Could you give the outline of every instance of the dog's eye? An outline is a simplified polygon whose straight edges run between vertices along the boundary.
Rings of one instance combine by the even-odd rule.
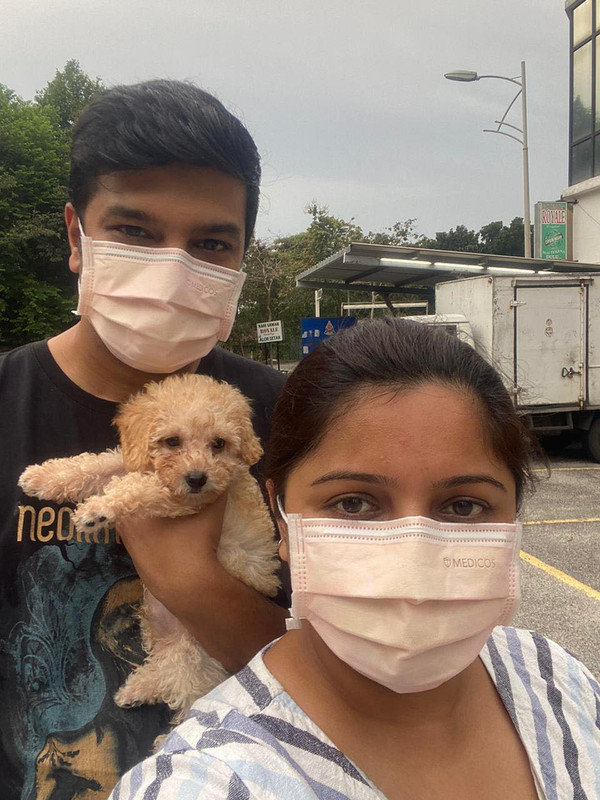
[[[168,447],[173,448],[179,447],[181,443],[180,438],[181,437],[175,436],[171,436],[173,437],[168,437],[164,439],[164,442]]]
[[[217,439],[213,440],[212,445],[213,450],[220,450],[224,448],[225,446],[225,440],[221,438],[215,438]]]

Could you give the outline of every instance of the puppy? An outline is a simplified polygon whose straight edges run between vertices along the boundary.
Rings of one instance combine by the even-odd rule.
[[[121,448],[98,454],[85,453],[71,458],[54,459],[26,468],[19,480],[20,487],[29,495],[61,502],[78,502],[74,520],[77,529],[91,533],[112,525],[128,515],[172,517],[193,514],[227,491],[226,513],[216,557],[231,575],[269,597],[275,595],[279,586],[273,524],[259,488],[248,469],[259,460],[263,451],[251,425],[251,410],[247,399],[234,387],[205,376],[186,374],[148,385],[119,408],[115,421],[120,434]],[[194,701],[229,676],[221,664],[205,652],[177,619],[146,590],[140,614],[143,644],[148,655],[144,663],[133,672],[114,698],[120,706],[165,702],[175,711],[174,724],[182,720]]]

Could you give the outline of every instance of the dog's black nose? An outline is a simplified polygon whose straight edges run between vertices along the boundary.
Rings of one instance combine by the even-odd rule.
[[[201,472],[190,472],[185,476],[185,480],[187,484],[192,492],[199,492],[205,484],[207,480],[206,474]]]

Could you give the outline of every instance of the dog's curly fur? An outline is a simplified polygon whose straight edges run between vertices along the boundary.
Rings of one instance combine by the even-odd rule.
[[[223,530],[217,552],[218,559],[230,574],[269,597],[275,595],[279,586],[273,524],[259,488],[248,469],[260,459],[263,451],[251,425],[251,409],[245,397],[234,387],[205,376],[185,374],[149,384],[119,408],[116,420],[122,448],[99,454],[86,453],[70,458],[54,459],[26,468],[18,483],[27,494],[41,498],[79,503],[74,518],[77,529],[92,533],[129,515],[173,517],[193,514],[228,490]],[[144,647],[148,654],[145,663],[135,670],[114,697],[120,706],[165,702],[176,712],[174,723],[184,718],[192,703],[227,677],[227,671],[194,640],[179,621],[146,590],[140,614]]]

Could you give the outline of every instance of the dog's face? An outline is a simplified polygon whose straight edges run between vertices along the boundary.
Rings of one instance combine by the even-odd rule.
[[[144,391],[131,399],[120,408],[116,421],[120,433],[125,465],[128,471],[154,471],[174,497],[188,504],[200,506],[211,502],[227,488],[242,464],[250,465],[256,463],[262,454],[262,448],[252,429],[250,404],[236,388],[204,376],[183,375],[170,377],[159,383],[149,384]]]

